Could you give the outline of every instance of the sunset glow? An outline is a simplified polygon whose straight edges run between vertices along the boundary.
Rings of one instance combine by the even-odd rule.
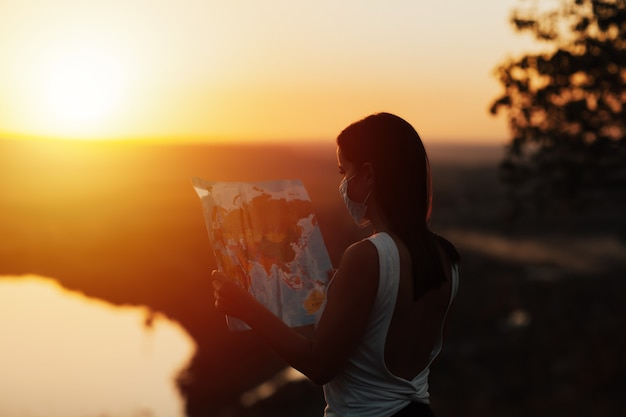
[[[414,123],[422,135],[432,140],[501,143],[508,135],[505,119],[488,115],[489,104],[501,91],[492,71],[507,56],[518,55],[536,45],[514,33],[508,22],[512,8],[521,4],[516,0],[498,0],[422,2],[390,2],[323,1],[312,3],[279,1],[269,4],[248,0],[225,3],[157,0],[149,3],[121,0],[84,2],[76,0],[7,0],[0,5],[0,24],[6,36],[0,37],[0,138],[31,137],[89,139],[164,139],[182,141],[232,140],[263,141],[330,140],[349,122],[376,111],[394,112]]]
[[[104,117],[118,105],[122,94],[122,76],[116,62],[111,58],[94,51],[73,51],[60,56],[53,62],[42,70],[47,88],[46,103],[53,118],[59,121],[59,123],[68,125],[95,122]]]

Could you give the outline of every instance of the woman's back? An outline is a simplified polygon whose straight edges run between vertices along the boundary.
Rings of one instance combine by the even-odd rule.
[[[437,246],[446,277],[446,281],[439,287],[426,292],[416,301],[413,297],[413,278],[411,274],[411,257],[406,247],[398,238],[394,237],[400,257],[400,280],[396,304],[386,340],[385,347],[385,362],[388,370],[396,376],[410,380],[427,367],[431,360],[431,354],[436,345],[441,341],[443,325],[451,299],[452,283],[452,260],[438,241]]]

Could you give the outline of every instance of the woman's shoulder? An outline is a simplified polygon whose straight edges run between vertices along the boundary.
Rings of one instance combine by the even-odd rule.
[[[377,254],[377,250],[375,245],[370,238],[366,238],[353,243],[347,247],[342,256],[341,263],[350,264],[356,263],[357,264],[367,264],[378,263]]]
[[[362,282],[373,280],[377,282],[378,262],[378,257],[377,250],[373,243],[367,239],[363,239],[352,244],[344,251],[337,272],[336,277],[345,282],[353,282],[351,283]]]
[[[369,299],[373,300],[378,287],[378,258],[377,251],[374,245],[366,239],[364,239],[350,245],[344,252],[336,272],[329,286],[328,297],[329,301],[337,297],[345,302],[348,298],[353,299],[350,295],[360,294],[360,299],[363,300]]]

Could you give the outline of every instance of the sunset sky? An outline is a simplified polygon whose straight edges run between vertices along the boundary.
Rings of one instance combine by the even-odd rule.
[[[527,36],[515,34],[508,21],[513,6],[530,4],[519,0],[353,1],[235,0],[231,1],[185,0],[1,0],[0,13],[0,138],[38,137],[88,139],[169,139],[181,142],[202,140],[287,141],[332,140],[345,125],[375,111],[391,111],[409,120],[423,136],[432,140],[502,143],[509,137],[504,115],[492,118],[487,108],[502,90],[492,71],[504,59],[537,47]]]

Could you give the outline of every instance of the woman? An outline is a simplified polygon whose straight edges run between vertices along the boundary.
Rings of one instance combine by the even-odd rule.
[[[459,256],[452,244],[428,230],[431,202],[431,185],[428,159],[420,137],[409,123],[391,113],[374,114],[349,126],[337,138],[337,160],[342,178],[340,191],[348,211],[361,227],[372,226],[372,236],[348,246],[328,287],[326,304],[310,338],[290,329],[246,292],[217,272],[213,272],[216,307],[224,313],[242,319],[286,362],[323,387],[327,405],[324,416],[432,416],[429,404],[428,382],[429,366],[441,349],[444,320],[457,288]]]

